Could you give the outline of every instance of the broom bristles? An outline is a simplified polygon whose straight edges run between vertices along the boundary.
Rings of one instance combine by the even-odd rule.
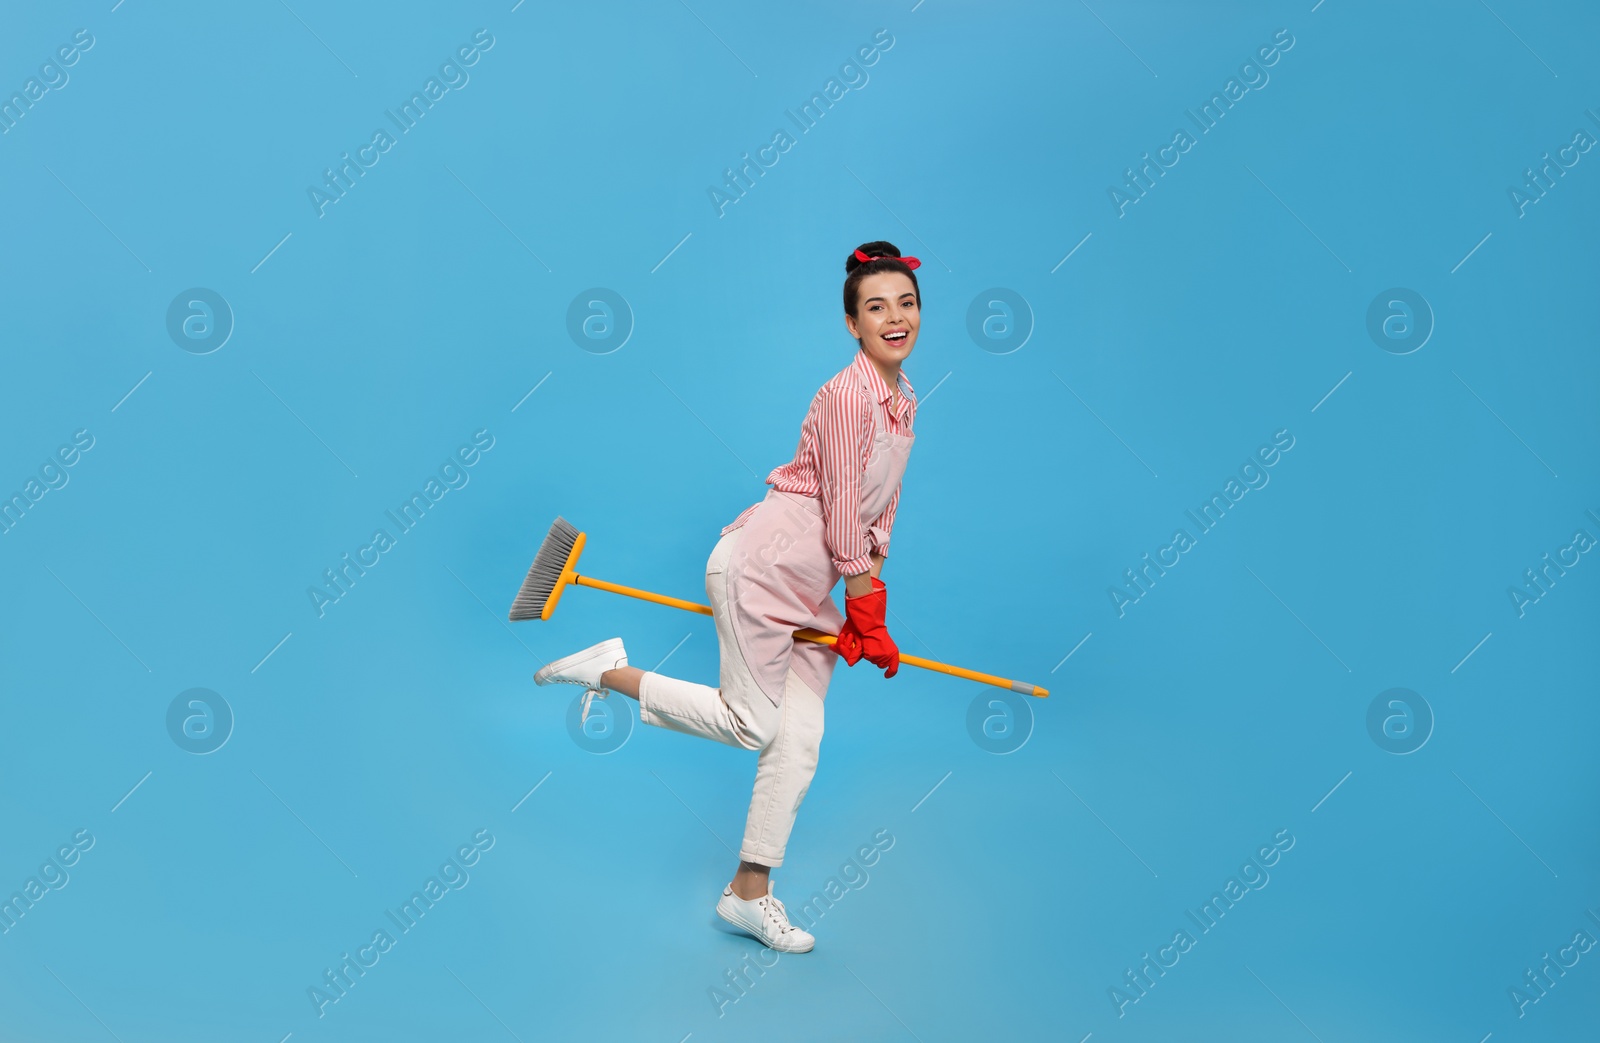
[[[514,621],[540,618],[560,579],[578,539],[579,531],[559,515],[544,540],[510,609],[509,620]]]

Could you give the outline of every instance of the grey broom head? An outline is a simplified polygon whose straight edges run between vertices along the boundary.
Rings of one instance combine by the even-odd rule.
[[[514,621],[542,618],[546,605],[550,603],[580,535],[579,531],[559,515],[544,540],[510,609],[509,620]]]

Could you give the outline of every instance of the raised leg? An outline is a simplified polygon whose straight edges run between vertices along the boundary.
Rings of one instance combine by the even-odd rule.
[[[619,692],[636,700],[639,698],[639,682],[645,671],[639,668],[630,666],[606,671],[601,675],[601,684],[607,689]]]

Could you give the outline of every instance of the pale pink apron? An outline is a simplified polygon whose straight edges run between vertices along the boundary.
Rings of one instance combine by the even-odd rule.
[[[845,620],[830,593],[841,577],[824,542],[821,499],[771,489],[740,527],[728,564],[730,611],[736,641],[754,678],[773,705],[781,705],[788,670],[791,666],[811,690],[824,697],[838,656],[831,646],[793,639],[793,630],[806,626],[835,635]],[[915,435],[890,433],[884,426],[877,403],[873,403],[874,439],[862,480],[861,519],[868,524],[887,507],[903,476]]]

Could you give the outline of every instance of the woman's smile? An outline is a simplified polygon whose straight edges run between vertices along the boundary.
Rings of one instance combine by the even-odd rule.
[[[914,348],[920,320],[919,302],[912,282],[905,274],[898,272],[883,272],[866,277],[859,285],[859,318],[846,315],[852,333],[861,340],[862,347],[880,370],[895,370]]]

